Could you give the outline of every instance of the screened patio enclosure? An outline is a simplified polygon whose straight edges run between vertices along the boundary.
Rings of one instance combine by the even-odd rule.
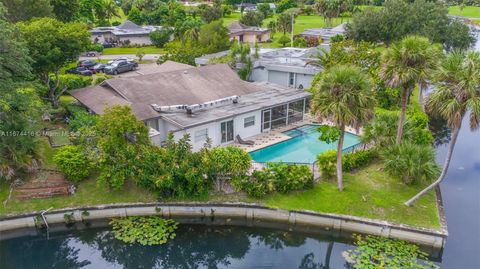
[[[269,108],[262,111],[262,131],[266,131],[277,128],[281,127],[300,121],[304,119],[304,115],[307,108],[308,102],[306,98],[294,101]]]

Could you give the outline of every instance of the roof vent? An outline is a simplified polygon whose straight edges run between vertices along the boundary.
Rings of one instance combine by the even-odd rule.
[[[184,74],[188,74],[188,71],[186,70],[183,71]]]

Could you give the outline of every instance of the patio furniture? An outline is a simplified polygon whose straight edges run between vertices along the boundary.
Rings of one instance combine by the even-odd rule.
[[[254,141],[248,140],[244,140],[238,135],[237,134],[236,138],[239,144],[250,145],[254,145],[255,143]]]

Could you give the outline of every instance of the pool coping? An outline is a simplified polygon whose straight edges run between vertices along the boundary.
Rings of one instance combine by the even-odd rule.
[[[254,226],[271,225],[283,225],[285,229],[292,230],[304,229],[330,231],[342,234],[361,233],[382,236],[404,240],[437,250],[441,250],[445,245],[448,233],[444,216],[441,196],[437,196],[437,200],[441,226],[439,229],[416,227],[404,224],[398,224],[387,221],[339,214],[323,213],[306,210],[287,210],[268,207],[253,203],[227,202],[222,203],[216,202],[180,202],[164,203],[160,202],[146,203],[129,203],[107,204],[58,209],[50,211],[44,214],[48,224],[65,224],[65,214],[70,214],[76,222],[111,219],[116,217],[156,215],[168,218],[178,219],[180,223],[187,223],[208,224],[209,219],[215,217],[225,219],[219,225]],[[25,229],[35,229],[35,217],[39,215],[41,211],[0,217],[0,235],[4,235],[0,240],[4,239],[6,234]],[[88,212],[88,216],[81,213]]]

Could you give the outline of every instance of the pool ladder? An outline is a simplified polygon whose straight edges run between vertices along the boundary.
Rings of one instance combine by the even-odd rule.
[[[49,239],[49,227],[48,223],[44,214],[51,210],[53,208],[51,207],[46,210],[41,211],[41,213],[40,214],[45,225],[47,233],[47,239]]]

